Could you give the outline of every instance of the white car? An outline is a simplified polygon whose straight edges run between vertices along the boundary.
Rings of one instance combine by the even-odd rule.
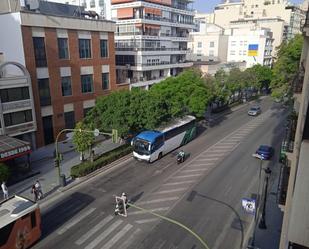
[[[248,112],[248,115],[252,116],[256,116],[261,113],[261,108],[258,106],[253,106],[255,107],[251,107]]]

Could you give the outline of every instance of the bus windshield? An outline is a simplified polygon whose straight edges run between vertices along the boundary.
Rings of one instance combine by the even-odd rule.
[[[138,139],[135,139],[133,143],[134,151],[140,154],[141,155],[149,155],[150,153],[150,149],[149,151],[150,145],[151,144],[147,141],[142,139],[136,138]]]

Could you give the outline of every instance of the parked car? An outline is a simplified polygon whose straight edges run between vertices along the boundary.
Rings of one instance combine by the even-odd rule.
[[[253,106],[255,107],[251,107],[248,112],[248,115],[252,116],[256,116],[261,113],[261,108],[258,106]]]
[[[260,145],[256,152],[257,155],[263,160],[270,160],[272,157],[274,153],[274,151],[273,147],[266,145]]]

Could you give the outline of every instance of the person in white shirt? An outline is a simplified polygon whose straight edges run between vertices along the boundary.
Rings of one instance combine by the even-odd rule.
[[[4,199],[8,199],[8,189],[4,181],[3,181],[1,185],[1,186],[3,193],[3,197]]]
[[[43,198],[43,194],[41,185],[38,179],[35,184],[35,188],[38,194],[38,199],[42,199]]]

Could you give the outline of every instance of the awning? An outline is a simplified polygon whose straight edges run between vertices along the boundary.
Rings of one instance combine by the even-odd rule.
[[[148,29],[160,29],[160,25],[157,25],[145,24],[145,28]]]
[[[0,138],[0,162],[1,162],[15,158],[31,153],[31,150],[30,143],[11,137],[3,135],[1,135]]]
[[[133,8],[124,8],[120,9],[117,9],[117,18],[121,19],[124,18],[132,18],[133,16]]]
[[[155,15],[160,16],[162,15],[162,11],[160,9],[152,8],[147,8],[147,7],[143,10],[145,10],[145,14],[151,14]]]

